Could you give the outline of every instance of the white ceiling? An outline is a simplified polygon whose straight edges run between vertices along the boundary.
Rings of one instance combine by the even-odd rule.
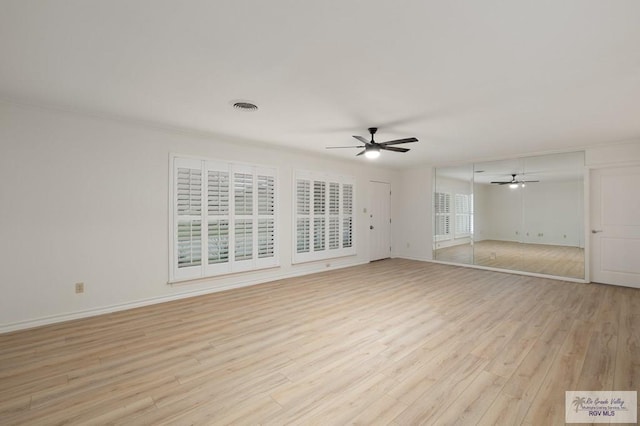
[[[265,1],[228,0],[74,0],[52,1],[0,0],[0,98],[64,107],[208,133],[220,138],[274,144],[364,162],[370,160],[353,157],[358,150],[324,150],[325,145],[354,145],[353,135],[366,135],[366,127],[379,126],[378,141],[415,136],[421,141],[407,146],[411,151],[405,154],[383,152],[377,164],[396,167],[561,150],[640,137],[640,4],[637,0],[449,1],[314,1],[277,0]],[[255,101],[261,110],[251,113],[234,111],[229,103],[238,99]]]
[[[526,180],[535,180],[546,183],[555,183],[563,181],[569,181],[584,180],[584,167],[585,161],[583,152],[566,152],[554,154],[480,162],[453,166],[436,167],[436,178],[441,177],[482,184],[489,184],[493,181],[510,181],[515,173],[517,181]]]

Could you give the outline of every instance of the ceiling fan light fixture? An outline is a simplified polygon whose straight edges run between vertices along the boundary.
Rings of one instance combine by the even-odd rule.
[[[365,156],[370,159],[375,159],[379,157],[380,155],[380,148],[376,146],[370,146],[365,149]]]
[[[509,186],[509,188],[514,189],[518,188],[518,183],[510,183]]]
[[[362,145],[352,146],[334,146],[326,147],[327,149],[350,148],[363,148],[365,149],[356,154],[356,157],[363,155],[369,159],[374,159],[380,156],[380,150],[403,153],[407,152],[411,149],[395,146],[397,145],[415,142],[419,142],[417,138],[413,137],[398,139],[382,142],[374,142],[374,134],[377,132],[377,128],[369,128],[369,133],[372,135],[370,140],[358,135],[353,135],[353,137],[359,141]]]

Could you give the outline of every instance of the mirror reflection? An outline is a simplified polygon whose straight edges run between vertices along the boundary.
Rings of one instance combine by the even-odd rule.
[[[466,166],[436,168],[434,195],[434,258],[443,261],[538,273],[563,277],[584,278],[584,153],[577,152],[477,163]]]

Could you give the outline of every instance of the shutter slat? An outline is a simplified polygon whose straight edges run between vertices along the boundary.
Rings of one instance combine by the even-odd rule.
[[[201,265],[201,255],[202,251],[201,242],[201,220],[191,220],[189,221],[178,221],[177,238],[177,246],[178,268],[181,268]]]
[[[241,173],[234,173],[234,195],[235,215],[253,215],[253,174]]]
[[[200,169],[183,168],[179,168],[176,180],[176,210],[178,215],[201,215],[202,179],[202,173]]]
[[[310,212],[310,181],[298,179],[296,186],[296,198],[297,214],[302,215],[308,215]]]
[[[325,249],[325,217],[314,217],[314,251],[321,251]]]
[[[209,215],[229,215],[229,179],[228,172],[210,170],[208,171],[207,190],[207,209]]]
[[[306,253],[310,251],[310,243],[309,239],[310,225],[310,218],[298,218],[296,226],[297,243],[296,252],[299,253]]]
[[[314,205],[313,209],[315,215],[321,215],[325,213],[326,191],[326,183],[323,181],[314,181],[313,198],[313,205]]]
[[[253,219],[235,219],[235,260],[248,260],[253,258]]]
[[[260,219],[258,222],[258,258],[267,258],[275,256],[275,227],[273,219]]]
[[[261,215],[273,215],[275,208],[275,178],[271,176],[258,175],[257,179],[258,187],[258,213]]]
[[[353,219],[350,217],[345,217],[343,220],[343,248],[348,248],[352,247],[353,239]]]
[[[229,261],[229,220],[218,220],[208,222],[208,264],[225,263]]]

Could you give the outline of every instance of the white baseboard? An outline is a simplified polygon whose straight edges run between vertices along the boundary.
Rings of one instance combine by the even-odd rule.
[[[432,259],[425,257],[416,257],[414,256],[400,255],[401,254],[394,256],[394,258],[398,258],[410,260],[423,261],[431,261]]]
[[[55,315],[0,325],[0,334],[43,326],[116,312],[141,307],[193,297],[239,288],[290,278],[322,272],[356,266],[368,263],[367,261],[361,261],[348,264],[327,267],[323,264],[315,268],[278,275],[267,278],[255,278],[240,282],[193,291],[185,291],[178,293],[160,297],[144,299],[125,303],[91,309],[68,313]]]
[[[504,269],[471,264],[465,264],[450,262],[434,260],[425,260],[428,262],[447,265],[456,266],[489,271],[513,274],[516,275],[528,276],[542,278],[546,278],[561,281],[573,282],[580,283],[589,283],[590,281],[583,279],[551,275],[544,274],[524,271]]]

